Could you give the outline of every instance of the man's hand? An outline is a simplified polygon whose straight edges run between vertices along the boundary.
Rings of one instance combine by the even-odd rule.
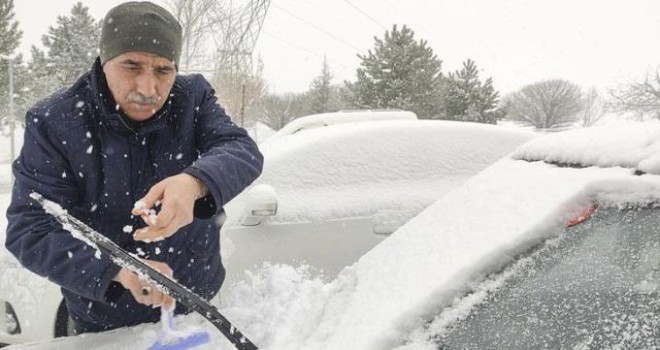
[[[185,173],[167,178],[153,186],[145,196],[136,205],[132,212],[133,215],[140,215],[148,226],[137,230],[134,234],[134,239],[144,241],[155,241],[169,237],[182,227],[191,223],[193,219],[193,212],[195,201],[208,193],[208,189],[201,181],[194,177]],[[160,203],[161,209],[157,216],[152,209]]]
[[[134,273],[129,270],[122,268],[117,274],[113,280],[120,283],[124,288],[129,290],[138,303],[155,307],[163,306],[168,310],[172,310],[175,305],[175,300],[170,296],[165,294],[150,284],[142,280]],[[173,271],[166,263],[148,260],[144,260],[142,261],[162,273],[172,278]]]

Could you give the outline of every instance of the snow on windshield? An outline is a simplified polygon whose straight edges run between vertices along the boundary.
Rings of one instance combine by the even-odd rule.
[[[657,347],[660,320],[657,316],[660,309],[657,300],[659,285],[658,263],[660,258],[660,239],[656,232],[659,218],[657,204],[653,206],[630,205],[623,210],[601,206],[587,222],[562,231],[556,238],[547,241],[527,256],[520,259],[500,273],[477,285],[474,292],[438,314],[435,319],[411,334],[406,344],[396,350],[445,349],[560,349],[649,349]]]

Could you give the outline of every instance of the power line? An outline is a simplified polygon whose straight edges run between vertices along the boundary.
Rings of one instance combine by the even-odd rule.
[[[270,33],[267,31],[263,31],[261,32],[265,34],[272,37],[300,50],[304,51],[310,54],[322,59],[327,58],[326,56],[322,55],[319,54],[306,48],[296,44],[292,42],[275,35]],[[336,62],[332,62],[334,66],[334,64],[344,67],[344,69],[354,69],[344,64]]]
[[[296,15],[276,4],[272,3],[271,5],[277,8],[302,22],[319,31],[340,42],[349,47],[359,52],[363,50],[359,48],[350,43],[349,43],[327,31],[304,19]]]
[[[363,15],[369,19],[377,25],[381,27],[383,30],[387,30],[388,29],[384,26],[382,24],[372,17],[355,5],[348,0],[344,0],[344,2],[345,2]]]
[[[291,46],[308,53],[318,57],[322,58],[324,57],[320,55],[315,52],[296,44],[292,42],[275,35],[270,33],[269,32],[265,30],[261,32],[263,33],[274,38],[279,40]]]

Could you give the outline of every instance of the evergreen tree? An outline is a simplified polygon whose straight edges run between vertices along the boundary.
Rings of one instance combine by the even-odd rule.
[[[79,2],[73,6],[70,17],[57,16],[57,25],[49,28],[48,34],[42,37],[43,44],[48,49],[47,62],[53,69],[57,76],[58,80],[61,84],[71,84],[83,73],[90,69],[95,59],[99,54],[99,44],[101,22],[94,19],[89,13],[89,9]]]
[[[416,41],[414,37],[414,32],[404,25],[400,30],[395,25],[391,31],[386,31],[383,39],[375,38],[375,47],[365,55],[357,55],[362,60],[361,67],[357,69],[357,82],[346,84],[351,92],[351,97],[353,105],[358,108],[373,108],[377,109],[396,108],[414,111],[421,118],[433,119],[442,117],[442,102],[441,91],[442,87],[441,62],[424,40]]]
[[[24,93],[26,102],[25,111],[38,101],[63,87],[59,77],[56,73],[56,68],[50,64],[50,61],[46,53],[34,46],[31,47],[31,57],[28,63],[29,69],[26,76],[29,83],[29,88]]]
[[[329,112],[331,108],[330,106],[332,94],[331,80],[333,79],[326,57],[324,57],[321,75],[315,78],[312,82],[310,92],[312,113],[318,113]]]
[[[19,88],[20,80],[16,78],[21,76],[19,73],[22,57],[11,58],[20,43],[22,32],[18,28],[18,23],[14,18],[14,5],[13,0],[0,0],[0,123],[5,124],[8,122],[9,108],[9,83],[9,73],[10,65],[14,76],[13,83],[14,99],[21,89]],[[14,107],[13,118],[16,118],[17,112]]]
[[[0,54],[3,55],[8,56],[12,55],[15,49],[19,46],[22,33],[18,28],[18,22],[14,18],[14,13],[13,9],[14,7],[13,0],[0,0]]]
[[[498,92],[495,91],[492,85],[492,79],[488,78],[483,84],[479,79],[478,70],[474,61],[469,59],[463,63],[463,68],[459,71],[448,75],[445,93],[445,115],[448,119],[484,123],[494,124],[503,116],[502,112],[496,109],[498,102]]]
[[[310,90],[305,94],[310,98],[309,108],[304,109],[304,115],[331,112],[352,108],[349,99],[350,94],[345,86],[333,85],[331,84],[333,77],[326,59],[324,58],[323,66],[321,74],[315,78],[312,82]]]

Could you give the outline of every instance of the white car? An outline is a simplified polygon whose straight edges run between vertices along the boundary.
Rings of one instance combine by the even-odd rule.
[[[623,124],[574,130],[535,138],[445,195],[339,274],[336,279],[324,285],[300,272],[294,273],[285,267],[270,267],[257,273],[250,283],[230,291],[223,308],[240,330],[259,345],[270,350],[291,349],[419,350],[442,349],[656,349],[660,347],[660,235],[660,122]]]
[[[414,112],[395,109],[383,109],[381,110],[343,110],[336,112],[331,112],[302,116],[291,121],[272,135],[269,136],[262,142],[266,144],[276,141],[299,132],[331,125],[369,121],[386,120],[418,120],[417,116]]]
[[[246,271],[265,262],[299,265],[305,263],[323,271],[329,279],[381,241],[393,231],[446,193],[536,135],[490,125],[440,121],[415,120],[394,120],[336,124],[292,134],[261,148],[265,156],[264,173],[254,185],[226,206],[227,218],[222,230],[222,252],[227,274],[224,290],[244,279]],[[20,267],[12,258],[5,258],[0,265],[0,304],[10,305],[0,317],[0,343],[16,343],[45,339],[67,334],[67,316],[58,287]]]
[[[258,267],[264,262],[297,265],[306,264],[321,270],[327,278],[333,278],[342,269],[353,262],[403,224],[464,181],[504,156],[537,134],[488,125],[459,122],[414,119],[373,121],[332,125],[287,136],[261,147],[265,160],[263,173],[248,190],[226,205],[227,218],[222,230],[223,257],[228,273],[228,283],[240,281],[245,271]]]

